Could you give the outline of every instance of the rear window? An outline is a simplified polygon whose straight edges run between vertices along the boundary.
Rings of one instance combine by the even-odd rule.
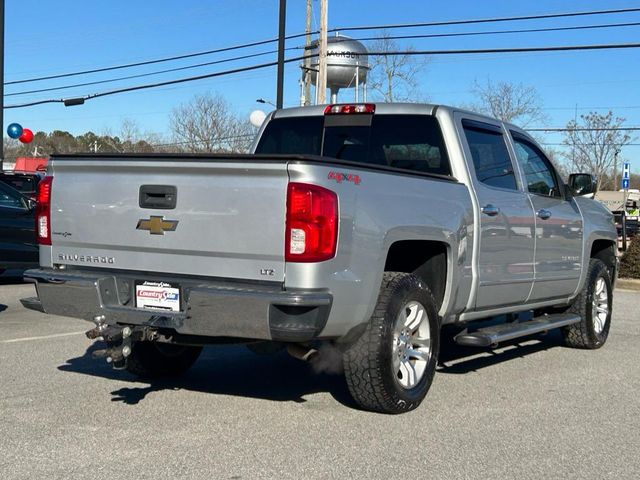
[[[275,119],[267,125],[256,150],[260,154],[305,154],[318,155],[372,165],[378,165],[433,174],[451,175],[448,157],[439,125],[435,117],[426,115],[373,115],[370,125],[352,125],[324,126],[324,117],[303,117]]]
[[[19,195],[14,189],[13,193],[10,189],[0,185],[0,207],[13,208],[24,208],[24,204]]]

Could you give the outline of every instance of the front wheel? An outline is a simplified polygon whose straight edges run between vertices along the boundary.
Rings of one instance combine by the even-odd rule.
[[[581,322],[564,327],[563,332],[565,343],[569,347],[588,349],[596,349],[602,347],[607,340],[611,323],[612,307],[612,287],[609,272],[606,266],[601,260],[591,258],[584,287],[569,308],[569,312],[575,313],[581,316]]]
[[[439,319],[434,298],[429,289],[421,279],[412,274],[392,272],[385,272],[376,307],[362,335],[345,352],[343,357],[347,384],[353,397],[360,406],[369,410],[386,413],[402,413],[415,409],[422,401],[430,388],[436,368],[440,337]]]
[[[202,347],[196,346],[188,346],[154,342],[141,341],[133,343],[131,353],[127,359],[127,370],[132,373],[141,377],[148,377],[152,378],[177,376],[182,374],[188,370],[195,362],[198,358],[202,350]]]

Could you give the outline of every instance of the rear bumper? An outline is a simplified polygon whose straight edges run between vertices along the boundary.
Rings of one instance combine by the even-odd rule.
[[[63,271],[43,269],[25,271],[25,279],[36,284],[38,300],[25,303],[25,307],[51,314],[79,318],[94,322],[95,317],[104,315],[106,324],[136,325],[175,330],[179,334],[212,337],[234,337],[254,339],[298,342],[307,341],[317,337],[325,326],[332,305],[332,296],[328,291],[286,290],[260,284],[243,284],[220,281],[205,281],[176,276],[158,275],[148,279],[146,274],[136,275],[94,271]],[[183,309],[179,312],[136,309],[133,295],[135,280],[147,280],[180,283],[183,299]]]

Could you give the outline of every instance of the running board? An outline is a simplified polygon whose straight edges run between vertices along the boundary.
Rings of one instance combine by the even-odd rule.
[[[33,310],[40,312],[45,313],[41,303],[38,297],[27,297],[29,298],[24,298],[20,299],[20,301],[25,308]]]
[[[547,331],[580,322],[582,318],[578,315],[572,314],[555,314],[540,316],[528,321],[520,322],[505,323],[484,328],[471,332],[464,332],[459,334],[454,338],[457,344],[466,346],[483,347],[495,346],[499,343],[534,334]]]

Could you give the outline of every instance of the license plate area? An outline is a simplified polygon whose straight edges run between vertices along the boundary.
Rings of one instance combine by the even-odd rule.
[[[182,297],[180,285],[174,283],[147,281],[135,281],[135,304],[138,309],[146,309],[176,312],[180,312]]]

